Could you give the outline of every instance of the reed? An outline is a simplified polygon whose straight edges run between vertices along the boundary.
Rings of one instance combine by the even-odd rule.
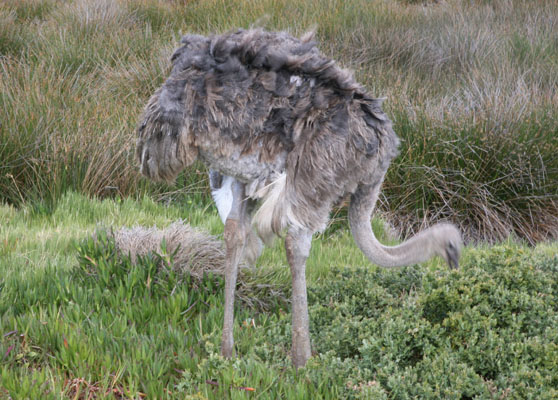
[[[512,234],[532,243],[556,237],[558,230],[558,124],[558,4],[550,0],[447,1],[416,4],[406,1],[266,0],[258,2],[212,0],[185,2],[150,0],[133,1],[81,0],[61,3],[48,0],[8,1],[0,3],[0,201],[18,205],[34,200],[54,204],[66,190],[76,190],[91,196],[141,196],[147,192],[159,197],[186,197],[171,186],[149,184],[139,177],[133,157],[136,121],[146,100],[167,74],[169,57],[181,33],[196,32],[206,34],[259,24],[271,30],[285,29],[296,35],[315,28],[321,49],[352,70],[373,95],[387,98],[385,106],[402,140],[401,155],[394,161],[386,181],[382,209],[405,235],[443,218],[459,223],[470,240],[498,241]],[[203,206],[209,200],[203,166],[197,165],[178,177],[178,187],[187,187],[186,194]]]

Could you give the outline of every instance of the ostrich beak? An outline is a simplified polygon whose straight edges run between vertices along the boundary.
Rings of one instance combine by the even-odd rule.
[[[450,268],[451,269],[455,269],[455,270],[459,268],[459,252],[456,251],[455,248],[451,248],[447,250],[446,251],[446,260]]]

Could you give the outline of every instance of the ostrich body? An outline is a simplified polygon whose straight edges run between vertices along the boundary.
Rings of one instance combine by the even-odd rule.
[[[381,108],[381,100],[370,97],[349,72],[338,67],[334,61],[321,54],[309,34],[297,39],[285,33],[273,33],[257,29],[212,36],[186,35],[172,57],[172,70],[168,78],[149,100],[138,129],[137,155],[142,173],[153,179],[172,180],[184,168],[199,158],[211,169],[213,189],[225,187],[228,200],[221,200],[220,213],[225,222],[224,235],[227,258],[225,293],[225,312],[221,351],[225,357],[233,356],[233,304],[238,266],[246,247],[257,247],[249,220],[263,239],[286,231],[285,247],[293,281],[292,314],[292,359],[296,367],[303,366],[310,356],[310,345],[305,274],[305,264],[310,250],[312,234],[325,227],[332,206],[350,193],[349,221],[352,233],[358,246],[373,263],[386,267],[406,265],[424,261],[435,255],[443,257],[451,267],[457,267],[461,243],[460,233],[452,224],[437,224],[396,247],[383,246],[375,238],[370,225],[370,218],[389,164],[396,155],[399,142],[391,123]],[[251,212],[259,201],[259,207],[253,216]]]

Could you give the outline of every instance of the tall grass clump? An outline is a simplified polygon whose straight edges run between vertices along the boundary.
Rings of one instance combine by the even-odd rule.
[[[92,2],[80,1],[54,5],[50,2],[29,2],[36,8],[24,14],[25,6],[17,2],[1,4],[0,14],[8,23],[0,28],[0,42],[3,47],[0,59],[0,71],[2,78],[0,85],[0,190],[2,201],[18,205],[30,200],[54,204],[67,189],[76,190],[95,196],[129,195],[145,192],[149,186],[157,191],[166,190],[164,185],[153,186],[140,179],[133,156],[135,140],[133,133],[137,117],[145,99],[162,81],[171,48],[155,45],[157,39],[147,25],[140,24],[135,12],[129,10],[125,4],[100,0]]]
[[[260,24],[269,30],[287,30],[296,36],[314,28],[321,50],[351,69],[374,96],[386,97],[385,107],[402,139],[401,153],[388,172],[381,207],[405,235],[439,219],[450,219],[461,226],[470,240],[500,240],[511,234],[533,243],[558,236],[558,162],[557,153],[558,88],[558,4],[551,0],[521,1],[517,0],[425,2],[408,1],[266,0],[258,2],[208,0],[191,2],[79,0],[59,3],[48,0],[4,1],[0,5],[0,190],[1,201],[18,204],[40,197],[54,203],[68,188],[97,196],[167,192],[169,187],[150,185],[138,177],[133,156],[137,118],[151,93],[161,84],[168,72],[170,55],[181,33],[192,32],[207,34]],[[195,198],[202,203],[208,199],[203,167],[196,165],[178,178],[178,185],[202,195]]]
[[[124,194],[138,182],[134,177],[133,164],[129,156],[133,143],[122,131],[123,127],[109,123],[108,107],[89,95],[90,83],[82,79],[79,70],[60,70],[45,62],[38,64],[26,64],[16,59],[0,60],[0,70],[6,78],[0,84],[0,104],[4,117],[0,134],[2,145],[0,152],[2,160],[0,179],[4,199],[18,204],[29,198],[40,200],[56,199],[70,187],[95,195],[100,195],[109,190],[117,190]],[[99,126],[99,120],[104,120],[104,127]]]
[[[357,74],[375,94],[387,96],[386,108],[395,121],[395,129],[402,139],[401,154],[393,163],[385,182],[383,208],[391,214],[393,222],[406,233],[410,233],[435,220],[450,219],[460,224],[469,239],[500,240],[512,234],[532,242],[554,238],[558,233],[558,142],[556,123],[558,116],[558,78],[556,17],[558,10],[556,3],[547,1],[529,2],[498,1],[487,3],[452,2],[426,7],[401,7],[393,3],[385,3],[363,13],[375,17],[370,27],[323,33],[335,54],[344,54],[355,63]]]

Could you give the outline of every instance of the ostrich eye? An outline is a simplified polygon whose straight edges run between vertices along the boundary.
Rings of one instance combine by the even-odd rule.
[[[452,242],[448,242],[450,243],[448,245],[449,249],[454,249],[454,246]]]

